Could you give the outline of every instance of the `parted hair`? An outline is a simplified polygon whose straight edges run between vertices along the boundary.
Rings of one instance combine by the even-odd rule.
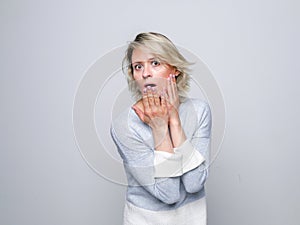
[[[129,89],[136,100],[139,100],[142,96],[142,95],[134,79],[133,75],[132,58],[133,51],[138,48],[144,49],[152,54],[159,60],[169,65],[174,67],[180,73],[176,78],[176,80],[179,96],[184,97],[189,88],[190,77],[188,73],[189,71],[189,67],[192,63],[188,62],[172,42],[172,41],[165,36],[159,33],[151,32],[147,32],[145,33],[140,33],[135,37],[134,41],[130,42],[125,53],[125,56],[122,63],[123,73],[127,74],[127,80]]]

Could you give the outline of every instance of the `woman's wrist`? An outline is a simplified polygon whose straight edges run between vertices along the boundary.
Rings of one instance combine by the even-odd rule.
[[[157,127],[153,128],[152,126],[152,132],[154,143],[155,150],[160,151],[164,151],[172,153],[174,152],[173,150],[173,146],[169,131],[169,128],[167,124],[164,126]]]
[[[175,113],[174,113],[169,117],[169,121],[167,122],[169,122],[169,126],[181,126],[181,123],[180,118],[177,112]]]
[[[174,153],[172,141],[168,130],[167,132],[161,135],[154,134],[153,137],[154,138],[155,150],[159,151],[163,151],[171,153]]]
[[[170,123],[170,130],[173,146],[174,148],[178,147],[186,140],[186,136],[184,131],[181,125],[181,124],[180,120],[172,123]]]

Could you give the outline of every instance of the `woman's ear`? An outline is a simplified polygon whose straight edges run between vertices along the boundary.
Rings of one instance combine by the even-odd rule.
[[[179,76],[181,72],[174,66],[173,67],[173,73],[175,76],[175,77]]]
[[[175,71],[175,75],[176,77],[180,75],[180,71],[176,69]]]

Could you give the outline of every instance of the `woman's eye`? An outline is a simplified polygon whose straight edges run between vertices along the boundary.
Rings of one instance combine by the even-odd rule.
[[[159,66],[160,64],[160,62],[156,60],[155,60],[150,63],[154,66]]]
[[[137,70],[141,70],[142,69],[142,65],[140,64],[136,64],[135,66],[134,64],[134,69]]]

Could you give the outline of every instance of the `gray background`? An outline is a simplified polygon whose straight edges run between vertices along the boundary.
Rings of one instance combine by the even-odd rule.
[[[48,1],[28,0],[20,1],[0,1],[1,46],[0,57],[1,144],[0,161],[0,225],[31,225],[35,224],[56,225],[70,224],[74,225],[121,224],[125,188],[107,181],[93,172],[83,159],[75,143],[72,122],[72,106],[75,93],[80,81],[88,67],[98,58],[117,46],[123,45],[141,31],[157,31],[165,34],[177,44],[193,51],[210,67],[223,93],[226,106],[227,127],[222,149],[211,169],[207,187],[208,213],[209,225],[295,225],[299,223],[299,156],[299,122],[300,106],[297,98],[300,94],[299,61],[299,29],[300,25],[299,2],[294,0],[179,1],[104,1]]]

